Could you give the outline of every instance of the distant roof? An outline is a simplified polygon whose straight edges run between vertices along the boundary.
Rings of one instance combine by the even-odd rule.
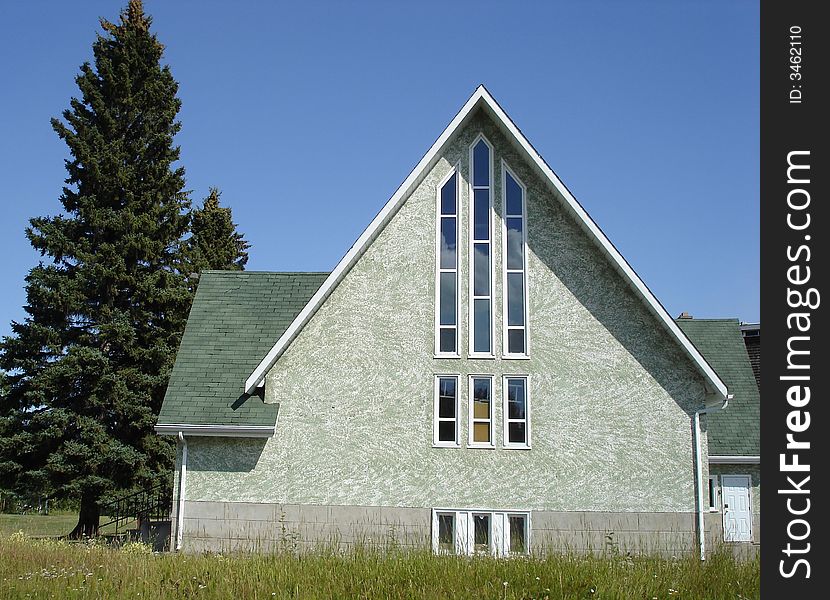
[[[172,425],[207,426],[228,426],[242,428],[274,428],[279,405],[264,403],[259,395],[243,394],[241,383],[302,309],[327,277],[328,273],[284,273],[203,270],[158,419],[159,431],[173,432]]]
[[[726,410],[708,415],[709,456],[760,456],[760,403],[759,392],[742,335],[739,321],[735,319],[677,319],[676,322],[726,384],[734,396]]]

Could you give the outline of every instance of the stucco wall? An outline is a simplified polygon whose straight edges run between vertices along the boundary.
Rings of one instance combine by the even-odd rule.
[[[479,114],[458,134],[443,156],[271,370],[266,379],[266,401],[281,403],[276,435],[267,441],[192,438],[187,489],[188,500],[406,507],[505,508],[563,511],[693,511],[695,496],[691,412],[703,402],[703,385],[687,359],[528,165],[524,164],[490,120]],[[502,157],[527,186],[530,360],[434,360],[435,199],[437,183],[459,162],[463,180],[468,178],[468,145],[481,130],[495,146],[495,207],[500,214]],[[444,373],[461,375],[461,441],[467,441],[466,374],[494,374],[495,450],[432,448],[433,376]],[[530,374],[532,450],[522,451],[501,449],[501,374]],[[467,249],[468,189],[462,184],[460,254],[460,348],[467,349]],[[498,221],[494,240],[496,332],[501,332],[501,235]],[[501,355],[501,334],[495,336],[496,354]]]

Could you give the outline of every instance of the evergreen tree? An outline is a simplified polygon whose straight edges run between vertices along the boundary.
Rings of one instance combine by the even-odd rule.
[[[53,128],[69,149],[66,184],[60,197],[64,214],[32,219],[26,233],[32,245],[47,259],[32,269],[26,278],[27,315],[0,344],[0,367],[8,371],[8,392],[0,405],[1,432],[8,437],[0,447],[0,478],[24,491],[55,497],[74,497],[80,500],[79,521],[71,537],[97,533],[100,499],[110,493],[167,479],[173,455],[172,445],[152,432],[191,300],[184,277],[174,268],[181,263],[181,241],[187,230],[189,205],[182,168],[174,166],[180,155],[173,136],[179,131],[177,85],[168,67],[160,64],[164,48],[150,30],[151,21],[139,0],[131,0],[116,24],[100,19],[102,30],[93,45],[94,64],[84,63],[76,80],[81,98],[72,98],[62,120],[52,119]]]
[[[247,249],[251,246],[238,231],[233,221],[231,208],[219,205],[221,193],[217,188],[212,187],[201,208],[192,211],[190,228],[192,236],[187,240],[187,249],[184,270],[188,275],[197,274],[206,269],[223,270],[243,270],[248,260]]]

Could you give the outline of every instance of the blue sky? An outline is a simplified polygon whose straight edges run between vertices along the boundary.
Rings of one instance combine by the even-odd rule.
[[[249,270],[331,270],[477,86],[483,82],[674,317],[685,309],[696,317],[736,317],[749,322],[759,320],[759,19],[757,2],[389,2],[237,2],[145,0],[180,90],[182,131],[177,138],[193,201],[200,201],[215,185],[251,244]],[[0,100],[0,165],[3,187],[0,227],[0,336],[10,333],[10,321],[24,319],[24,276],[40,258],[24,238],[29,217],[57,213],[67,150],[50,128],[49,118],[61,114],[77,91],[73,80],[81,63],[90,58],[99,15],[114,20],[127,0],[76,2],[7,2],[0,4],[0,54],[6,58]]]

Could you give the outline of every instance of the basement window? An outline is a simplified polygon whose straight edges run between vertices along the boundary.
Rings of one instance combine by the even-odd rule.
[[[491,552],[491,546],[492,542],[491,535],[491,515],[488,513],[475,513],[473,516],[473,552],[477,554],[486,554]]]
[[[507,526],[506,537],[508,544],[507,550],[509,554],[525,554],[529,551],[527,541],[529,536],[528,525],[528,518],[526,514],[507,514]]]
[[[480,510],[472,511],[461,509],[434,509],[432,513],[432,550],[437,553],[453,553],[461,555],[486,554],[497,556],[525,555],[530,552],[530,513],[526,511]]]
[[[455,513],[437,513],[437,524],[438,528],[437,537],[438,551],[442,553],[455,553],[456,530],[455,525]]]

